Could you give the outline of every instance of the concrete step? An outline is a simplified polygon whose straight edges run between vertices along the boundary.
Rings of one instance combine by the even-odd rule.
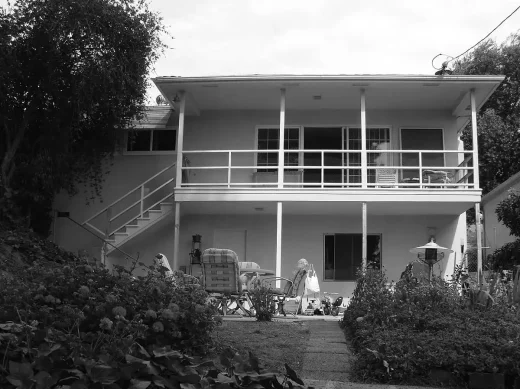
[[[161,210],[149,210],[148,212],[148,216],[150,220],[151,221],[155,220],[160,217],[163,213],[163,211]]]
[[[160,204],[161,211],[165,213],[173,209],[173,203],[167,203],[165,202]]]
[[[151,219],[149,218],[137,218],[137,225],[140,227],[142,227],[146,225],[150,222]]]
[[[113,234],[115,239],[115,245],[117,245],[128,237],[130,235],[127,233],[117,232]]]
[[[126,233],[130,235],[134,234],[136,232],[142,228],[141,226],[137,225],[126,225]]]

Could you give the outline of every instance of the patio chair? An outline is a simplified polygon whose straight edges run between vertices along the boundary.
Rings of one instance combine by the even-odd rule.
[[[452,174],[447,171],[425,170],[423,172],[423,182],[429,184],[447,184],[451,183],[452,179]],[[432,187],[437,188],[444,188],[444,185],[432,185]]]
[[[376,171],[376,187],[389,187],[396,188],[398,183],[397,169],[393,169],[377,168]]]
[[[291,298],[295,298],[300,297],[300,301],[298,302],[298,306],[295,313],[290,313],[295,317],[300,308],[301,301],[301,297],[298,292],[301,284],[302,280],[304,280],[308,270],[303,269],[299,269],[294,276],[292,280],[282,277],[266,277],[261,280],[262,284],[271,288],[278,306],[277,309],[280,314],[286,315],[285,309],[285,305],[286,299]],[[280,288],[272,287],[272,283],[278,281],[284,281],[284,286]]]
[[[202,277],[202,284],[204,288],[216,302],[223,315],[227,315],[227,309],[229,305],[236,304],[238,309],[242,310],[246,314],[250,316],[251,312],[244,307],[242,302],[246,300],[242,290],[242,283],[240,279],[239,272],[238,258],[234,250],[211,248],[204,250],[201,257]]]

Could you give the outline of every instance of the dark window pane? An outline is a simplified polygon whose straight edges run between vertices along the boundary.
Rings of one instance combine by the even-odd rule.
[[[265,140],[259,140],[258,143],[258,149],[263,150],[267,149],[267,141]]]
[[[176,144],[176,130],[154,130],[152,134],[153,139],[152,148],[153,151],[174,151]]]
[[[333,280],[334,278],[334,266],[335,268],[334,260],[334,235],[325,235],[325,248],[324,252],[325,258],[325,274],[324,279]]]
[[[128,136],[128,140],[127,151],[150,151],[150,147],[151,131],[149,130],[139,130],[137,131],[129,132]]]
[[[276,128],[272,128],[268,129],[268,139],[276,139],[278,142],[279,138],[279,130]]]
[[[334,235],[326,235],[324,242],[325,270],[325,279],[330,279],[348,281],[356,280],[356,274],[362,263],[362,234],[336,234]],[[381,235],[367,235],[367,262],[368,268],[381,270]]]
[[[261,140],[267,140],[268,130],[269,129],[258,129],[258,139]]]

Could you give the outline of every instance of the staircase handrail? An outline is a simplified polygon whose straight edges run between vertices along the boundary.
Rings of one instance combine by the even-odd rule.
[[[107,212],[109,208],[110,208],[125,198],[129,196],[129,195],[142,187],[147,183],[154,179],[158,176],[177,165],[175,164],[177,163],[173,163],[157,173],[153,176],[135,187],[103,209],[82,223],[82,225],[88,224],[89,222],[105,212]]]

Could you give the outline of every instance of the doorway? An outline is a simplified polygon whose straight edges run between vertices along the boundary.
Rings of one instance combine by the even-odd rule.
[[[304,150],[342,150],[342,127],[304,127]],[[324,169],[322,175],[322,169],[304,169],[303,179],[304,183],[314,184],[321,183],[323,178],[323,183],[342,183],[342,169]],[[322,166],[321,152],[305,152],[303,158],[303,166]],[[342,166],[343,162],[342,153],[330,153],[324,152],[324,166]],[[306,185],[309,187],[319,187],[316,185]]]

